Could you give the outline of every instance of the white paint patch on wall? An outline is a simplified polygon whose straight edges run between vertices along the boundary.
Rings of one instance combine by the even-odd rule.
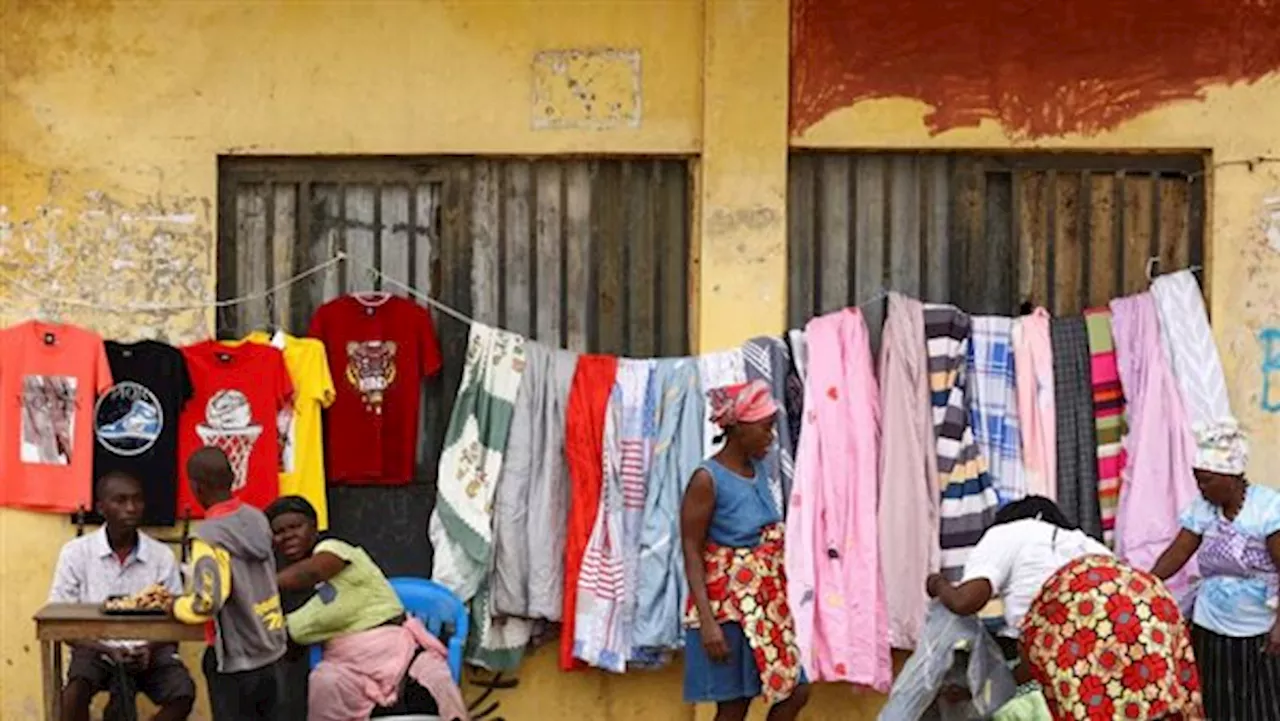
[[[1263,198],[1263,210],[1262,225],[1267,244],[1273,251],[1280,252],[1280,195]]]
[[[639,128],[642,121],[642,87],[641,54],[638,49],[601,48],[549,50],[536,53],[532,62],[532,126],[535,130]]]

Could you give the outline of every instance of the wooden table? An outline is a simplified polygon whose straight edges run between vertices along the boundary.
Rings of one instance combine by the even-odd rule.
[[[63,682],[62,659],[62,643],[77,641],[132,640],[159,642],[205,641],[204,627],[184,624],[167,617],[153,616],[105,616],[98,605],[53,603],[42,607],[35,616],[37,639],[41,646],[42,679],[46,721],[58,721],[61,717],[61,693]]]

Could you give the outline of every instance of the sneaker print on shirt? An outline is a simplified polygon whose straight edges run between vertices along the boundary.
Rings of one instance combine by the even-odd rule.
[[[219,448],[226,454],[235,476],[231,491],[238,492],[246,486],[249,461],[254,447],[263,430],[262,426],[252,422],[252,409],[245,393],[232,389],[223,389],[214,394],[206,405],[205,423],[196,426],[196,432],[203,444]]]
[[[383,402],[385,394],[395,380],[397,373],[395,364],[397,348],[396,341],[376,341],[348,342],[347,347],[348,361],[346,371],[347,380],[361,395],[367,411],[381,415]]]
[[[134,381],[123,381],[112,386],[97,402],[94,415],[94,431],[98,442],[111,453],[122,456],[134,456],[143,454],[152,448],[162,433],[164,426],[164,415],[159,399],[146,387]]]
[[[70,465],[72,461],[78,378],[71,376],[26,375],[23,380],[20,460],[25,464]]]

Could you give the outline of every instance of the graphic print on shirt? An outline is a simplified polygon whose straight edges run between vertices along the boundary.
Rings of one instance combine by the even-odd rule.
[[[380,415],[385,394],[396,378],[396,361],[397,344],[393,341],[374,341],[348,342],[346,377],[353,387],[361,394],[366,410]]]
[[[296,415],[292,407],[282,408],[277,414],[276,421],[279,439],[278,450],[278,473],[292,473],[295,468],[295,449]]]
[[[20,459],[23,463],[57,465],[70,465],[72,460],[78,378],[71,376],[27,375],[23,377],[21,439]]]
[[[94,413],[94,432],[99,443],[110,452],[122,456],[137,456],[149,450],[161,435],[164,425],[164,417],[162,407],[158,399],[150,389],[134,381],[123,381],[111,387],[97,402]]]
[[[196,426],[196,431],[200,439],[205,445],[219,448],[226,454],[235,476],[232,488],[233,492],[241,490],[246,484],[249,460],[255,445],[263,430],[262,425],[252,423],[252,409],[245,394],[235,389],[224,389],[215,393],[206,404],[205,423]]]

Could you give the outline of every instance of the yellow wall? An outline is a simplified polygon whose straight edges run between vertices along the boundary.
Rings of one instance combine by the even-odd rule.
[[[0,11],[0,324],[28,316],[39,308],[28,292],[73,293],[107,303],[176,301],[212,294],[217,154],[647,153],[700,155],[695,236],[698,341],[703,350],[727,346],[754,334],[782,330],[785,300],[788,18],[786,0],[588,0],[318,1],[10,2]],[[1280,325],[1280,254],[1263,242],[1263,198],[1280,195],[1280,165],[1222,168],[1211,175],[1211,307],[1235,406],[1256,437],[1253,475],[1261,482],[1280,483],[1264,473],[1280,460],[1280,415],[1262,411],[1259,331]],[[1099,137],[1046,139],[1038,147],[1206,149],[1219,161],[1277,153],[1274,118],[1280,117],[1280,79],[1274,75],[1254,85],[1210,88],[1202,101],[1167,105]],[[57,548],[73,531],[61,518],[0,509],[0,720],[39,718],[38,654],[29,617],[44,598]],[[678,669],[613,677],[598,673],[560,674],[545,649],[520,669],[520,689],[496,693],[508,719],[556,717],[617,720],[693,718],[680,701]],[[822,148],[1020,148],[998,125],[928,134],[922,104],[903,99],[864,102],[827,117],[791,143]],[[615,123],[578,104],[537,53],[567,49],[637,51],[641,60],[638,123]],[[199,313],[112,315],[89,309],[63,309],[61,317],[121,338],[160,333],[178,343],[206,333],[212,319]],[[873,718],[879,703],[838,687],[821,688],[806,718]],[[595,72],[597,94],[628,112],[637,107],[626,68],[603,53]]]

